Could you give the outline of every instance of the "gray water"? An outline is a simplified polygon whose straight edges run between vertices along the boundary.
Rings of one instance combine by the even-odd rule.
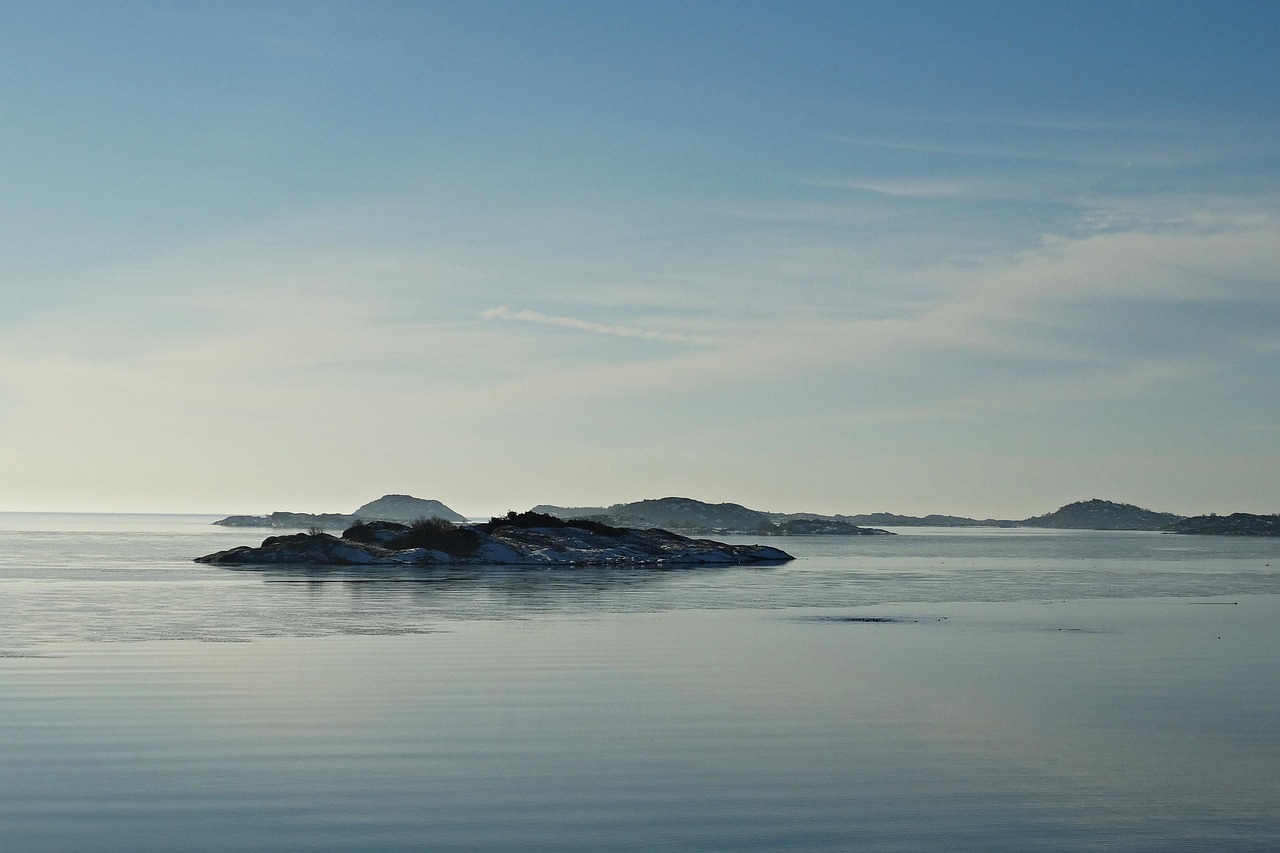
[[[800,558],[781,567],[667,570],[441,570],[383,572],[229,569],[191,563],[191,557],[253,540],[260,533],[214,527],[203,517],[0,515],[0,849],[25,851],[368,850],[1280,850],[1280,622],[1280,541],[1150,534],[990,530],[905,530],[898,537],[790,538],[778,542]]]

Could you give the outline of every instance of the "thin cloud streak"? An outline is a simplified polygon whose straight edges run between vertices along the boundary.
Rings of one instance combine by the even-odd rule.
[[[887,136],[834,135],[827,138],[831,143],[850,147],[903,153],[967,158],[978,161],[996,161],[1004,167],[1019,166],[1024,169],[1051,164],[1074,167],[1131,167],[1166,169],[1187,169],[1265,153],[1265,143],[1253,143],[1248,138],[1228,140],[1209,139],[1152,144],[1141,140],[1064,140],[1056,137],[1043,140],[1003,140],[998,142],[951,140],[937,142]]]
[[[505,305],[481,312],[483,318],[489,320],[497,319],[523,322],[567,328],[599,334],[627,338],[660,341],[668,343],[703,345],[712,343],[712,339],[706,337],[627,326],[602,324],[571,317],[549,315],[527,309],[514,311]]]
[[[818,188],[865,192],[892,198],[921,199],[949,199],[994,197],[1000,195],[991,183],[969,182],[942,180],[936,181],[914,180],[882,181],[863,181],[813,180],[805,183]]]

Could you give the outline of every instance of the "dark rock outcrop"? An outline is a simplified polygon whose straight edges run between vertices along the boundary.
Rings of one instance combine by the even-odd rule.
[[[387,522],[364,523],[348,530],[340,537],[321,532],[267,537],[259,547],[242,546],[197,558],[197,562],[220,564],[270,564],[430,566],[456,564],[481,565],[613,565],[624,566],[723,565],[784,562],[794,558],[780,549],[761,545],[734,545],[703,539],[692,539],[660,529],[618,529],[588,521],[581,523],[573,521],[546,524],[530,514],[512,514],[481,525],[453,525],[444,521],[420,522],[410,526]]]

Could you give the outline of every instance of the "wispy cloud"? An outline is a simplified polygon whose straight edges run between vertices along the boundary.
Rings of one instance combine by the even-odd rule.
[[[974,138],[930,135],[835,135],[827,137],[830,142],[852,148],[920,155],[939,155],[950,158],[966,158],[976,162],[996,161],[1009,167],[1042,168],[1048,165],[1076,167],[1136,167],[1162,169],[1179,169],[1206,165],[1241,156],[1255,156],[1263,150],[1265,143],[1255,141],[1251,133],[1242,131],[1237,138],[1221,138],[1205,132],[1176,139],[1163,138],[1153,141],[1138,134],[1066,134],[1028,128],[1026,136],[1014,138],[998,134]]]
[[[505,305],[482,312],[481,316],[485,319],[495,319],[525,322],[573,329],[593,333],[621,337],[681,344],[710,344],[712,340],[706,337],[630,326],[603,324],[566,316],[549,315],[527,309],[513,310]]]
[[[896,198],[925,199],[956,198],[993,195],[997,193],[991,184],[977,181],[936,180],[932,181],[908,179],[904,180],[852,180],[848,181],[830,180],[817,180],[806,182],[815,187],[866,192]]]

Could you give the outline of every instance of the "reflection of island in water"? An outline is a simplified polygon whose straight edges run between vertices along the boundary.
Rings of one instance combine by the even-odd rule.
[[[250,572],[282,593],[285,587],[297,590],[305,607],[288,607],[276,616],[292,623],[292,633],[390,634],[428,633],[446,629],[438,620],[496,619],[515,623],[537,615],[568,614],[597,616],[613,613],[651,613],[694,608],[715,610],[748,604],[760,588],[776,582],[780,563],[758,563],[747,565],[655,565],[642,567],[592,565],[547,567],[446,565],[431,567],[401,566],[334,566],[262,564],[225,565],[235,572]]]
[[[543,566],[556,565],[619,565],[642,566],[687,565],[723,565],[789,561],[793,557],[780,549],[763,545],[736,545],[704,539],[693,539],[659,529],[639,530],[612,526],[588,519],[564,520],[540,513],[511,513],[482,524],[456,525],[438,518],[423,518],[410,525],[381,521],[356,524],[338,537],[319,531],[269,537],[258,547],[241,546],[197,558],[197,562],[220,564],[278,564],[372,566],[503,565]]]
[[[453,608],[464,600],[472,611],[485,605],[502,606],[502,618],[517,616],[520,609],[559,611],[583,608],[594,610],[604,603],[606,611],[616,609],[630,600],[629,593],[660,589],[693,576],[741,569],[768,570],[780,564],[760,564],[754,567],[669,565],[648,567],[642,572],[627,566],[559,566],[534,569],[518,566],[444,566],[427,570],[417,567],[395,566],[356,567],[342,566],[245,564],[229,567],[239,571],[254,571],[267,583],[305,584],[320,594],[326,590],[339,588],[353,600],[412,599]],[[653,610],[660,599],[643,597],[643,610]]]

